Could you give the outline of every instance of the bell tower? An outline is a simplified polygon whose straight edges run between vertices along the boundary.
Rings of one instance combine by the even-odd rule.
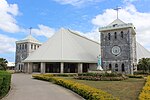
[[[21,40],[17,41],[16,42],[16,47],[15,62],[15,70],[18,72],[23,72],[24,70],[24,63],[22,61],[26,59],[31,53],[38,49],[41,45],[41,44],[38,40],[33,37],[32,38],[31,31],[31,27],[30,29],[30,34],[25,38]]]
[[[133,71],[137,69],[136,67],[137,63],[136,52],[136,35],[135,28],[132,23],[125,23],[119,19],[117,17],[117,19],[112,22],[112,23],[107,26],[99,28],[99,31],[101,35],[101,50],[102,62],[102,66],[104,70],[110,70],[113,72],[128,74],[133,74]]]

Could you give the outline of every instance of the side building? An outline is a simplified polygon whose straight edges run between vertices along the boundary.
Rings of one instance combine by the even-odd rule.
[[[15,71],[18,72],[23,72],[24,68],[24,63],[22,61],[26,59],[30,54],[39,48],[40,45],[41,47],[41,43],[30,35],[27,36],[27,37],[21,40],[17,41],[16,42],[16,47],[15,62]]]
[[[137,69],[137,63],[136,46],[136,35],[135,28],[132,23],[125,23],[119,19],[117,19],[112,22],[112,23],[105,27],[101,27],[99,30],[101,34],[101,50],[102,62],[102,66],[104,70],[111,70],[112,72],[116,72],[128,74],[133,74],[133,71]]]

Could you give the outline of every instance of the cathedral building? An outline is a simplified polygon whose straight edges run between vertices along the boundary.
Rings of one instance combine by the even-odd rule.
[[[145,57],[146,58],[150,58],[150,52],[147,50],[137,42],[136,41],[136,34],[135,27],[130,23],[126,23],[117,18],[117,19],[107,26],[103,27],[99,29],[101,37],[101,43],[96,42],[75,32],[71,30],[62,28],[58,31],[44,43],[42,44],[37,40],[30,35],[24,39],[16,42],[16,71],[21,71],[27,73],[39,72],[40,73],[80,73],[87,72],[90,70],[97,70],[97,66],[99,55],[101,55],[101,65],[102,67],[105,71],[110,70],[113,72],[128,74],[133,74],[133,72],[137,70],[137,64],[138,60]]]

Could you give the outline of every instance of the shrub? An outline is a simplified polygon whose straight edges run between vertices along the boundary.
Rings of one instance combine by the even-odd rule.
[[[10,88],[11,78],[11,74],[5,71],[0,71],[0,97],[2,97],[6,95]]]
[[[55,76],[68,77],[72,77],[77,76],[77,74],[67,73],[60,73],[56,74],[52,74]]]
[[[129,78],[145,78],[141,75],[128,75]]]
[[[74,78],[77,79],[86,80],[99,81],[119,81],[127,79],[127,77],[125,75],[117,73],[81,73],[83,74],[78,74],[78,76]]]
[[[136,75],[150,75],[150,73],[148,72],[138,71],[133,73]]]
[[[139,96],[139,100],[150,100],[150,76],[148,76],[144,87],[143,88]]]
[[[52,76],[46,76],[43,74],[39,75],[40,74],[36,75],[33,75],[33,78],[38,79],[46,80],[47,81],[54,82],[56,84],[60,85],[73,91],[80,95],[84,98],[88,100],[119,100],[110,94],[108,94],[108,93],[98,89],[91,87],[87,85],[75,82],[70,80],[66,80],[61,78],[57,78]]]

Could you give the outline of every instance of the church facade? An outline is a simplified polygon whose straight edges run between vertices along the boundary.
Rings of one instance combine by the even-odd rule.
[[[105,27],[103,27],[99,29],[101,36],[101,52],[102,62],[102,66],[104,70],[111,70],[112,72],[116,72],[128,74],[133,74],[133,71],[137,69],[136,67],[137,63],[136,46],[136,36],[135,27],[130,23],[127,24],[122,21],[121,20],[117,18],[117,19],[112,22],[112,23]]]

